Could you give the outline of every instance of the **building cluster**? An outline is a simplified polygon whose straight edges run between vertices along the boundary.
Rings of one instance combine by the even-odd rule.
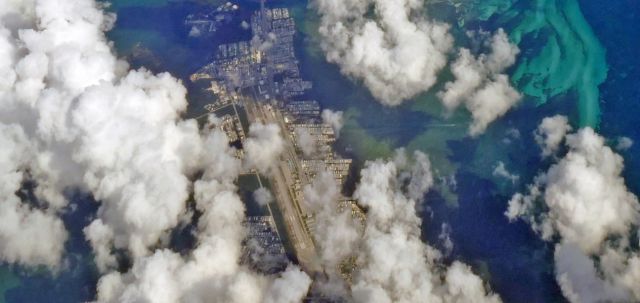
[[[222,87],[229,93],[244,90],[250,90],[257,100],[275,102],[276,99],[281,102],[292,100],[296,97],[303,96],[312,86],[311,82],[303,80],[300,76],[300,72],[294,49],[295,23],[287,8],[276,8],[259,10],[252,15],[250,24],[253,36],[250,41],[240,41],[219,45],[214,56],[214,60],[196,72],[196,79],[207,79],[215,82],[215,86]]]
[[[190,77],[192,81],[211,81],[210,89],[216,100],[204,107],[207,111],[215,113],[222,120],[217,125],[226,133],[230,143],[241,147],[246,134],[238,113],[256,117],[276,117],[272,120],[283,127],[283,136],[291,151],[284,153],[280,170],[282,178],[269,180],[271,184],[278,182],[285,184],[287,189],[274,192],[275,196],[284,195],[289,202],[302,223],[293,223],[285,228],[290,232],[293,224],[301,225],[306,232],[302,233],[312,238],[315,218],[314,214],[305,210],[303,190],[322,172],[327,171],[332,174],[339,186],[343,187],[351,171],[352,160],[340,157],[332,148],[336,138],[335,130],[322,120],[320,103],[307,97],[307,91],[312,88],[312,82],[302,79],[294,49],[295,23],[287,8],[263,9],[254,12],[251,19],[252,40],[219,45],[214,56],[214,61],[203,67]],[[248,217],[247,222],[248,234],[245,247],[245,262],[260,271],[269,272],[278,266],[272,266],[284,254],[284,249],[271,217]],[[357,222],[364,224],[365,213],[355,202],[344,197],[335,204],[336,211],[349,211]],[[355,268],[355,260],[345,260],[344,268]],[[221,114],[221,109],[232,106],[233,112]],[[294,247],[301,239],[289,238]]]
[[[228,139],[231,144],[238,144],[244,141],[245,137],[245,133],[239,118],[237,115],[225,114],[220,119],[219,126],[221,130],[225,133]]]
[[[282,74],[283,78],[300,79],[300,73],[297,59],[295,55],[294,40],[296,30],[294,20],[290,16],[287,8],[275,8],[256,11],[251,18],[251,26],[254,37],[253,42],[262,42],[257,47],[265,53],[269,66],[270,72],[274,74]]]
[[[361,227],[365,227],[364,226],[366,219],[366,215],[362,208],[357,204],[356,200],[350,199],[344,199],[340,201],[339,202],[338,207],[338,211],[340,212],[345,211],[349,211],[354,219],[359,223]]]
[[[293,122],[301,123],[314,121],[315,122],[321,121],[315,119],[319,119],[321,112],[320,104],[314,100],[300,100],[298,101],[292,101],[288,102],[285,106],[285,119],[286,123]]]
[[[276,230],[275,225],[271,216],[250,216],[246,218],[245,225],[247,231],[247,235],[244,241],[243,250],[242,263],[259,272],[265,274],[271,274],[279,272],[285,269],[288,263],[288,259],[286,255],[283,243]]]

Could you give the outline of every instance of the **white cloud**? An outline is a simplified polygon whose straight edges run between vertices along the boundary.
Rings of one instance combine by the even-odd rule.
[[[274,198],[270,191],[266,188],[262,187],[258,189],[253,193],[254,198],[259,205],[264,206],[268,205],[269,204],[274,201]]]
[[[190,30],[188,34],[189,37],[197,37],[201,36],[201,31],[197,27],[193,26]]]
[[[451,227],[450,225],[446,223],[442,223],[441,227],[441,231],[439,235],[438,234],[438,238],[442,243],[444,250],[444,254],[445,256],[450,255],[453,250],[454,246],[454,244],[452,240],[450,235],[451,231]]]
[[[286,271],[282,274],[281,278],[274,281],[270,287],[267,295],[263,302],[268,303],[294,303],[301,302],[311,283],[311,279],[303,272],[298,268],[294,266],[289,266]]]
[[[329,109],[324,109],[322,112],[322,117],[323,123],[330,125],[333,129],[336,136],[337,137],[341,136],[340,135],[340,131],[344,125],[343,116],[343,112],[341,111],[333,111]]]
[[[491,52],[488,56],[485,63],[490,72],[495,74],[503,72],[507,68],[511,66],[516,62],[516,58],[520,51],[518,47],[510,42],[508,36],[504,30],[500,27],[492,37],[490,43]]]
[[[555,154],[563,141],[567,133],[571,131],[572,129],[568,122],[567,116],[557,115],[556,116],[544,118],[534,133],[534,136],[537,143],[542,149],[542,156],[545,157],[550,156]]]
[[[185,174],[189,172],[202,148],[196,121],[179,122],[179,113],[186,107],[185,88],[167,74],[155,76],[143,71],[133,71],[114,85],[105,83],[87,89],[79,99],[71,118],[79,145],[74,155],[75,160],[85,164],[84,182],[102,204],[99,213],[104,224],[112,229],[114,247],[127,249],[135,256],[147,255],[149,247],[155,244],[164,233],[178,224],[180,216],[185,210],[185,202],[188,196],[189,182]]]
[[[179,112],[185,108],[184,90],[173,78],[166,76],[157,78],[143,72],[133,72],[123,79],[125,63],[117,60],[111,52],[111,47],[105,40],[103,31],[112,25],[114,17],[103,13],[94,1],[45,1],[20,3],[17,11],[34,13],[4,18],[11,10],[0,12],[4,20],[24,18],[19,22],[3,22],[3,26],[15,27],[8,31],[3,29],[2,42],[9,55],[3,65],[3,74],[12,78],[3,89],[2,123],[13,123],[22,125],[33,148],[33,160],[28,169],[34,171],[33,177],[38,186],[35,194],[55,210],[67,205],[61,191],[69,186],[92,190],[95,196],[104,201],[102,214],[106,215],[120,202],[120,209],[127,208],[126,203],[136,200],[135,207],[143,205],[145,186],[158,184],[145,183],[145,173],[154,173],[140,169],[141,162],[131,158],[148,159],[152,156],[141,143],[148,143],[154,140],[155,146],[162,145],[163,140],[177,137],[192,130],[185,129],[169,132],[170,125],[176,123]],[[184,178],[179,165],[177,171],[168,172],[167,176],[151,177],[157,181],[176,176]],[[140,246],[148,245],[161,230],[153,229]],[[140,178],[137,185],[127,186],[127,193],[121,188],[128,178]],[[131,248],[127,239],[114,243],[121,248]],[[171,156],[172,146],[165,145],[166,160]],[[119,225],[124,229],[135,228],[146,223],[136,221],[137,226]],[[140,214],[132,211],[126,213],[135,216]],[[180,182],[175,193],[180,194]],[[176,84],[167,87],[162,91],[163,85]],[[137,246],[136,251],[145,249]],[[112,222],[105,218],[107,224]]]
[[[514,184],[519,181],[519,176],[515,174],[509,172],[506,168],[505,164],[501,161],[499,161],[497,166],[494,168],[493,175],[494,176],[498,177],[503,178],[510,181]]]
[[[308,158],[316,154],[318,149],[318,146],[315,138],[310,134],[308,130],[302,127],[296,127],[294,131],[296,139],[296,142],[305,157]]]
[[[251,168],[255,168],[262,173],[266,173],[270,171],[278,160],[280,155],[284,150],[284,141],[281,136],[281,131],[278,125],[274,124],[269,124],[255,123],[250,126],[248,136],[244,144],[244,149],[246,153],[247,167]]]
[[[496,295],[488,294],[483,285],[482,281],[465,266],[456,262],[448,268],[439,262],[440,252],[421,241],[421,220],[416,213],[416,201],[410,197],[423,197],[429,186],[421,187],[422,191],[419,195],[401,187],[404,183],[400,169],[404,166],[402,157],[395,157],[402,160],[395,162],[384,162],[380,160],[366,163],[361,175],[361,179],[355,193],[358,202],[368,209],[364,235],[359,250],[359,260],[362,264],[355,276],[352,289],[355,302],[501,302]],[[438,279],[440,275],[448,276],[444,281]],[[431,178],[417,177],[423,179]]]
[[[632,147],[634,142],[633,141],[631,138],[622,136],[620,137],[618,137],[617,140],[616,149],[620,151],[624,151],[627,150]]]
[[[447,269],[446,276],[446,280],[447,292],[444,296],[444,302],[451,302],[461,303],[468,302],[475,302],[496,303],[501,302],[500,298],[496,295],[485,295],[486,292],[483,281],[476,275],[471,270],[469,266],[457,261],[456,261]]]
[[[25,169],[29,166],[33,156],[30,145],[22,129],[16,125],[6,126],[0,123],[0,181],[0,241],[0,260],[11,263],[17,263],[25,265],[44,265],[56,268],[60,263],[64,250],[64,243],[67,238],[67,233],[62,222],[52,210],[39,209],[17,196],[16,192],[20,190],[22,183],[28,179]]]
[[[304,191],[304,200],[310,211],[314,213],[315,222],[314,225],[314,237],[317,244],[322,264],[329,276],[330,280],[336,280],[338,277],[338,265],[348,257],[355,254],[357,242],[361,236],[356,224],[351,215],[351,209],[348,208],[342,211],[338,211],[338,202],[341,198],[340,189],[333,175],[326,171],[322,171],[317,175],[312,184],[305,186]],[[337,292],[344,292],[344,289],[339,288]]]
[[[592,260],[573,244],[557,244],[555,252],[556,276],[558,283],[568,300],[573,303],[604,302],[608,301],[623,302],[628,299],[628,293],[623,289],[601,279]]]
[[[98,267],[103,274],[98,283],[98,302],[202,302],[213,298],[225,302],[256,302],[268,297],[277,302],[297,301],[305,295],[311,280],[293,265],[282,276],[263,276],[250,271],[239,263],[245,231],[242,224],[245,210],[233,183],[241,169],[241,164],[228,144],[226,136],[219,130],[201,134],[195,121],[180,119],[186,107],[186,90],[179,81],[168,74],[153,75],[145,70],[129,71],[126,63],[117,59],[103,32],[113,24],[114,16],[102,12],[101,5],[91,0],[49,0],[0,2],[0,86],[0,182],[3,199],[0,205],[0,260],[19,264],[58,266],[64,255],[64,245],[67,235],[58,213],[68,204],[61,192],[66,188],[72,187],[91,192],[101,205],[96,217],[84,231],[94,250]],[[185,217],[187,199],[192,192],[201,215],[198,224],[196,248],[184,256],[165,248],[166,235]],[[247,161],[258,167],[278,153],[274,143],[282,142],[276,125],[252,127]],[[35,191],[39,201],[22,201],[14,194],[28,178],[37,184]],[[115,271],[114,248],[123,251],[134,265],[124,272]],[[203,168],[202,177],[193,184],[188,178]],[[281,285],[295,285],[295,289],[283,290]]]
[[[213,298],[225,302],[296,302],[305,296],[311,282],[310,278],[296,267],[292,265],[281,275],[272,277],[263,276],[250,272],[248,268],[239,264],[242,251],[241,243],[246,234],[243,224],[245,209],[233,183],[240,171],[240,164],[229,147],[225,136],[219,131],[214,131],[209,137],[205,163],[207,168],[202,178],[194,183],[194,196],[198,210],[203,213],[199,220],[197,237],[198,243],[194,250],[186,257],[167,249],[155,251],[152,255],[136,258],[132,269],[126,273],[112,272],[102,277],[98,286],[98,302],[135,302],[139,301],[160,302],[203,302]],[[287,288],[283,286],[296,286]]]
[[[101,219],[96,219],[91,222],[84,230],[85,235],[92,247],[95,255],[94,260],[99,270],[104,272],[112,268],[117,266],[117,262],[116,258],[111,251],[113,247],[114,238],[114,232],[112,228],[104,223]]]
[[[415,151],[413,154],[413,158],[409,159],[404,148],[401,148],[396,150],[393,160],[395,165],[400,171],[398,178],[399,182],[404,186],[408,198],[414,201],[419,205],[424,201],[424,194],[434,185],[434,179],[431,170],[431,164],[427,155],[419,151]]]
[[[67,238],[67,233],[61,220],[54,215],[41,210],[32,208],[22,203],[11,197],[5,201],[0,212],[0,219],[2,222],[0,225],[0,239],[3,243],[0,246],[0,258],[6,262],[23,264],[24,265],[44,265],[56,268],[59,264],[64,250],[64,244]]]
[[[326,172],[319,174],[311,185],[304,188],[305,201],[315,216],[314,236],[328,280],[322,282],[320,289],[326,295],[361,302],[500,302],[499,296],[487,293],[481,279],[471,272],[468,266],[455,262],[449,267],[440,261],[441,253],[421,240],[421,219],[417,216],[416,204],[421,203],[426,193],[433,184],[430,164],[426,155],[416,151],[410,159],[401,148],[389,162],[379,160],[366,163],[353,198],[367,210],[363,227],[353,220],[350,211],[339,212],[337,207],[340,196],[340,191],[332,175]],[[337,266],[349,256],[356,257],[358,266],[353,275],[351,288],[346,288],[337,275]]]
[[[638,221],[640,206],[636,197],[628,191],[621,174],[623,167],[623,159],[604,144],[604,139],[598,135],[590,128],[585,128],[566,136],[566,144],[569,149],[568,153],[539,178],[536,187],[549,210],[548,214],[539,221],[544,225],[548,224],[564,239],[577,245],[586,252],[592,253],[598,251],[602,242],[610,235],[625,235],[633,223]],[[522,203],[517,197],[509,203],[518,209]]]
[[[520,100],[521,96],[509,83],[508,77],[504,75],[498,75],[493,82],[491,82],[476,92],[469,100],[466,105],[473,117],[473,121],[470,127],[470,133],[473,137],[484,132],[488,125],[499,117],[503,115]]]
[[[343,74],[362,81],[376,99],[385,105],[395,106],[419,94],[427,91],[436,83],[439,72],[447,65],[447,53],[453,48],[453,39],[449,33],[449,25],[429,20],[426,16],[424,2],[412,0],[389,1],[381,0],[315,0],[311,3],[321,17],[319,32],[322,38],[321,45],[328,61],[339,65]],[[518,47],[511,43],[503,29],[499,29],[485,44],[491,52],[474,57],[469,49],[461,48],[457,60],[450,66],[455,80],[447,83],[439,96],[446,108],[451,111],[463,104],[472,113],[473,121],[469,131],[472,136],[481,135],[491,122],[502,116],[521,99],[521,95],[512,87],[504,70],[514,64],[519,51]]]
[[[475,136],[483,132],[491,122],[503,115],[520,100],[521,96],[510,84],[507,76],[502,73],[505,69],[513,64],[519,51],[518,47],[510,43],[504,30],[499,29],[493,36],[489,44],[491,51],[488,55],[482,54],[476,58],[465,48],[460,49],[457,60],[452,63],[451,70],[456,80],[446,83],[443,91],[439,92],[439,96],[446,108],[451,111],[463,104],[472,113],[473,121],[470,130],[470,134]]]
[[[353,287],[353,295],[357,302],[373,301],[380,302],[404,301],[408,302],[429,301],[437,301],[437,295],[433,293],[434,273],[432,269],[432,264],[437,257],[437,253],[421,241],[419,227],[421,222],[415,213],[415,201],[409,199],[399,191],[396,184],[397,168],[393,162],[384,162],[380,161],[367,163],[361,174],[361,180],[354,195],[362,205],[368,208],[365,236],[360,252],[360,257],[363,265],[357,274]]]
[[[560,240],[555,253],[557,279],[565,295],[571,302],[634,301],[640,300],[640,293],[636,288],[640,283],[640,254],[630,247],[630,242],[638,240],[630,237],[640,223],[640,204],[636,196],[629,192],[622,177],[623,159],[605,144],[605,140],[590,128],[583,128],[574,133],[563,135],[569,130],[565,122],[557,125],[549,121],[566,121],[555,116],[554,120],[545,120],[539,129],[547,129],[539,132],[547,134],[546,146],[552,152],[558,149],[558,144],[564,140],[568,151],[544,173],[539,175],[526,194],[516,194],[511,200],[506,214],[511,220],[521,217],[530,223],[532,227],[544,239],[551,242],[557,234]],[[550,137],[549,133],[557,134]]]
[[[269,32],[267,35],[266,39],[264,39],[260,36],[255,34],[252,38],[250,42],[252,49],[256,49],[262,51],[266,51],[272,48],[277,39],[277,35],[273,32]]]
[[[375,98],[386,105],[399,105],[402,101],[428,90],[436,81],[438,72],[446,65],[446,53],[452,46],[453,39],[448,32],[449,26],[445,24],[429,21],[424,17],[423,2],[412,0],[391,1],[379,0],[314,0],[312,4],[321,16],[320,33],[323,39],[321,45],[326,54],[327,60],[340,66],[342,73],[363,81]]]
[[[452,63],[451,70],[457,81],[446,83],[445,90],[439,93],[439,96],[447,109],[451,110],[455,109],[463,103],[465,99],[470,97],[475,90],[481,85],[485,77],[482,64],[476,60],[468,49],[461,49],[457,60]]]

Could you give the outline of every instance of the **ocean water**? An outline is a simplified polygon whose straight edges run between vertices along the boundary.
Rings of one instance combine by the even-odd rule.
[[[535,99],[536,104],[543,104],[553,97],[573,90],[578,96],[578,122],[580,126],[597,127],[600,120],[599,91],[598,86],[606,79],[608,67],[605,58],[605,49],[583,15],[578,0],[541,0],[527,1],[517,0],[467,1],[451,0],[460,4],[459,22],[470,28],[478,26],[486,28],[504,27],[508,32],[512,41],[518,44],[523,51],[520,55],[518,64],[512,74],[512,80],[523,94]]]
[[[607,61],[610,70],[606,81],[600,86],[602,110],[602,121],[599,131],[608,138],[614,139],[620,136],[626,136],[632,139],[635,143],[630,149],[621,152],[625,160],[626,169],[624,173],[627,184],[637,196],[640,193],[640,84],[640,46],[640,6],[637,1],[626,0],[613,2],[589,1],[581,0],[580,3],[585,16],[606,49]]]
[[[637,144],[621,153],[625,159],[627,184],[637,195],[640,191],[640,136],[640,55],[640,5],[634,0],[605,1],[593,0],[466,0],[432,1],[428,6],[431,15],[451,23],[455,39],[464,39],[465,30],[494,30],[503,26],[522,51],[516,64],[509,72],[515,85],[526,96],[519,106],[491,125],[485,134],[476,138],[467,137],[469,115],[461,110],[448,117],[432,92],[421,95],[399,107],[387,109],[375,102],[366,88],[340,74],[338,67],[325,61],[319,46],[316,14],[307,8],[307,1],[293,0],[273,1],[269,5],[291,8],[299,28],[296,44],[303,75],[315,84],[310,95],[328,108],[346,111],[346,123],[338,144],[339,151],[356,159],[356,166],[361,167],[366,160],[387,156],[400,146],[429,153],[440,182],[426,198],[428,207],[422,215],[424,219],[423,233],[425,240],[436,247],[443,248],[439,235],[443,224],[449,225],[454,246],[447,260],[461,259],[472,266],[506,302],[564,302],[553,275],[553,245],[540,241],[523,222],[509,223],[503,214],[508,200],[514,192],[523,190],[538,172],[550,164],[541,160],[531,134],[542,118],[556,114],[568,115],[573,126],[591,126],[613,141],[619,136],[631,137]],[[186,15],[216,1],[202,1],[187,4],[176,0],[116,0],[110,8],[119,14],[116,26],[109,34],[120,56],[127,57],[135,68],[143,66],[156,72],[168,71],[182,79],[210,60],[213,47],[218,43],[248,38],[238,25],[258,5],[256,1],[239,1],[245,10],[227,30],[206,41],[190,39],[181,23]],[[71,232],[65,266],[58,274],[6,265],[0,267],[0,288],[6,302],[79,302],[93,299],[98,275],[91,260],[91,252],[81,233],[98,206],[86,197],[75,195],[72,200],[80,207],[65,216],[65,223]],[[499,162],[520,178],[514,182],[493,176],[492,172]],[[194,99],[187,116],[195,116],[202,112],[202,101]],[[434,91],[447,79],[445,74]]]
[[[94,298],[96,290],[96,285],[98,278],[98,272],[93,261],[93,257],[89,243],[85,240],[82,229],[90,223],[98,208],[98,204],[91,198],[79,193],[67,193],[71,201],[62,218],[66,228],[69,232],[69,238],[65,245],[66,252],[60,269],[56,272],[51,272],[43,268],[29,269],[18,266],[9,266],[5,264],[0,267],[0,290],[4,290],[4,296],[0,297],[5,302],[11,303],[16,302],[85,302]]]

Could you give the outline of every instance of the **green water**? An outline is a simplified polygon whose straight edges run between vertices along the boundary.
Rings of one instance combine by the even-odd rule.
[[[606,78],[605,52],[582,15],[576,0],[534,0],[533,3],[519,0],[450,0],[459,12],[461,20],[472,21],[484,20],[488,28],[504,27],[510,34],[512,41],[519,44],[523,51],[517,64],[511,72],[514,85],[526,95],[523,103],[544,104],[556,96],[572,93],[577,96],[579,125],[598,126],[600,113],[598,85]],[[428,151],[439,176],[447,177],[457,172],[459,165],[451,161],[452,151],[449,146],[449,142],[466,139],[470,120],[469,114],[463,110],[458,110],[449,117],[435,95],[439,87],[448,80],[446,72],[432,90],[391,111],[406,113],[424,113],[429,118],[420,129],[403,131],[412,133],[410,140],[399,141],[392,130],[387,134],[380,134],[379,125],[393,125],[399,122],[397,118],[388,118],[386,109],[375,102],[364,88],[356,81],[351,81],[342,76],[334,65],[327,63],[320,47],[320,38],[317,32],[319,19],[304,1],[285,1],[277,6],[290,6],[298,28],[305,38],[302,49],[305,69],[314,71],[312,78],[315,88],[322,92],[318,98],[324,106],[345,111],[345,124],[341,139],[359,160],[366,160],[389,156],[396,147],[405,146],[410,150]],[[129,50],[138,42],[152,49],[164,49],[177,46],[172,44],[160,32],[131,29],[121,29],[110,34],[119,50]],[[160,6],[174,0],[115,0],[114,6]],[[465,31],[479,28],[471,22],[463,22],[453,25],[452,31]],[[454,201],[456,197],[446,188],[440,188],[447,200]],[[372,116],[380,122],[372,124],[368,121]],[[437,11],[432,10],[429,14],[438,15]]]
[[[529,9],[523,11],[522,5],[516,5],[510,0],[495,0],[474,2],[475,10],[481,12],[478,17],[487,20],[498,13],[497,22],[512,26],[507,29],[514,43],[533,43],[540,46],[538,51],[532,54],[526,53],[521,55],[522,59],[512,75],[512,80],[522,93],[535,98],[537,104],[542,104],[555,96],[573,91],[578,95],[579,126],[597,127],[600,121],[599,92],[598,86],[607,78],[607,67],[605,50],[583,16],[577,0],[537,0],[529,5]]]
[[[586,21],[576,0],[536,0],[532,2],[513,0],[456,0],[450,1],[459,12],[462,20],[452,31],[477,30],[477,25],[466,21],[485,22],[491,28],[505,27],[512,41],[520,46],[523,51],[517,64],[510,70],[512,82],[525,97],[522,102],[541,106],[556,97],[571,94],[576,96],[578,125],[597,127],[600,119],[599,94],[598,86],[606,79],[607,69],[604,49]],[[293,11],[298,20],[299,30],[305,34],[304,53],[310,68],[323,75],[322,79],[314,79],[316,87],[320,89],[341,91],[334,96],[341,101],[320,100],[330,107],[345,110],[346,120],[342,139],[350,144],[356,157],[365,160],[389,155],[397,146],[395,138],[375,136],[359,122],[369,116],[383,119],[384,110],[365,103],[374,101],[353,89],[342,91],[340,81],[348,81],[342,76],[333,74],[326,66],[324,55],[320,48],[320,39],[317,32],[318,16],[301,6]],[[439,82],[431,91],[417,97],[398,110],[424,113],[430,118],[424,130],[416,130],[414,136],[406,146],[408,150],[419,150],[428,151],[437,174],[442,177],[451,176],[458,171],[459,165],[450,160],[453,152],[448,144],[453,141],[460,141],[467,137],[470,118],[466,111],[460,109],[448,116],[434,93],[448,79],[444,72]],[[494,132],[490,128],[478,148],[480,153],[490,153],[491,157],[484,155],[469,155],[476,158],[473,171],[483,171],[483,176],[492,178],[491,173],[496,162],[505,156],[505,146],[485,143],[494,140],[499,141],[505,136],[504,130]],[[444,184],[437,189],[451,205],[455,205],[456,195]],[[564,97],[561,102],[574,102]]]
[[[393,145],[390,139],[379,140],[367,133],[367,131],[360,126],[357,120],[361,115],[360,111],[354,107],[350,107],[345,113],[344,117],[346,122],[345,123],[344,128],[341,132],[342,139],[347,142],[351,142],[351,146],[359,159],[372,159],[385,157],[391,154],[393,150]]]
[[[466,111],[457,111],[449,115],[445,115],[446,111],[436,96],[437,89],[433,89],[396,108],[386,108],[376,102],[357,81],[350,80],[339,74],[337,67],[327,63],[320,47],[320,38],[317,31],[319,19],[315,13],[302,7],[297,7],[292,10],[299,29],[305,35],[303,68],[315,71],[312,75],[315,89],[322,92],[321,102],[324,106],[345,111],[345,124],[341,134],[340,141],[347,145],[358,160],[362,161],[391,156],[395,148],[404,147],[410,152],[416,150],[427,151],[437,175],[443,177],[450,177],[457,171],[458,165],[449,160],[452,153],[448,146],[448,142],[467,138],[470,117]],[[424,127],[420,129],[401,129],[382,136],[378,134],[380,128],[393,129],[399,124],[403,124],[405,117],[412,113],[423,113],[429,118],[422,122]],[[456,206],[457,196],[446,184],[437,184],[437,190],[451,206]],[[408,133],[410,139],[401,143],[396,136],[399,132]],[[443,77],[437,87],[449,79]],[[363,126],[365,122],[370,126]]]

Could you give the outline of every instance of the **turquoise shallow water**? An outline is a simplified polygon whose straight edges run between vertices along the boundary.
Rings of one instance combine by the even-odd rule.
[[[469,117],[462,111],[447,119],[442,116],[443,110],[431,92],[397,108],[385,108],[374,102],[366,89],[342,76],[336,66],[326,63],[317,45],[316,16],[306,8],[306,1],[271,1],[272,5],[292,7],[300,32],[297,50],[304,76],[314,81],[313,95],[326,107],[345,111],[348,119],[338,149],[356,158],[358,166],[365,160],[388,155],[396,146],[422,150],[429,153],[440,177],[456,177],[457,187],[441,184],[427,197],[431,213],[425,213],[424,237],[428,242],[438,247],[442,245],[437,238],[442,222],[450,225],[455,246],[450,258],[464,260],[485,277],[506,302],[564,302],[553,276],[551,245],[542,242],[522,223],[509,224],[502,214],[511,193],[523,189],[542,166],[531,133],[543,117],[559,113],[568,115],[573,125],[599,126],[600,131],[608,137],[629,136],[638,143],[625,153],[627,182],[634,192],[640,193],[640,160],[633,157],[640,154],[639,102],[640,90],[640,41],[640,7],[632,0],[609,2],[593,0],[467,0],[437,1],[428,6],[432,15],[454,24],[452,30],[456,37],[464,37],[465,30],[505,28],[523,50],[517,63],[510,71],[514,84],[527,96],[519,106],[494,123],[483,136],[473,139],[466,136]],[[203,4],[182,5],[163,0],[119,1],[113,7],[120,16],[116,28],[109,34],[121,56],[130,56],[137,49],[144,49],[143,56],[133,57],[133,67],[145,66],[155,71],[169,71],[183,79],[208,60],[214,43],[245,38],[242,31],[232,31],[209,41],[188,40],[180,19]],[[70,266],[57,276],[5,266],[0,271],[7,302],[78,302],[93,299],[97,275],[91,262],[89,249],[78,232],[68,245]],[[491,176],[498,162],[503,162],[510,171],[521,176],[516,184]],[[87,222],[83,218],[96,210],[87,209],[66,220],[69,230],[80,231]],[[194,115],[201,111],[201,105],[194,101],[188,115]],[[241,1],[243,7],[258,7],[255,1]],[[512,136],[514,128],[520,133],[520,139]]]
[[[469,19],[471,23],[488,23],[495,26],[502,26],[508,29],[511,38],[524,50],[517,66],[513,72],[512,79],[523,93],[536,99],[536,104],[543,104],[553,97],[571,91],[577,93],[578,111],[578,122],[580,126],[597,127],[600,121],[600,100],[598,87],[606,78],[608,69],[605,57],[606,51],[583,15],[578,0],[537,0],[533,1],[494,0],[490,1],[462,1],[466,13],[461,16],[461,20]]]

